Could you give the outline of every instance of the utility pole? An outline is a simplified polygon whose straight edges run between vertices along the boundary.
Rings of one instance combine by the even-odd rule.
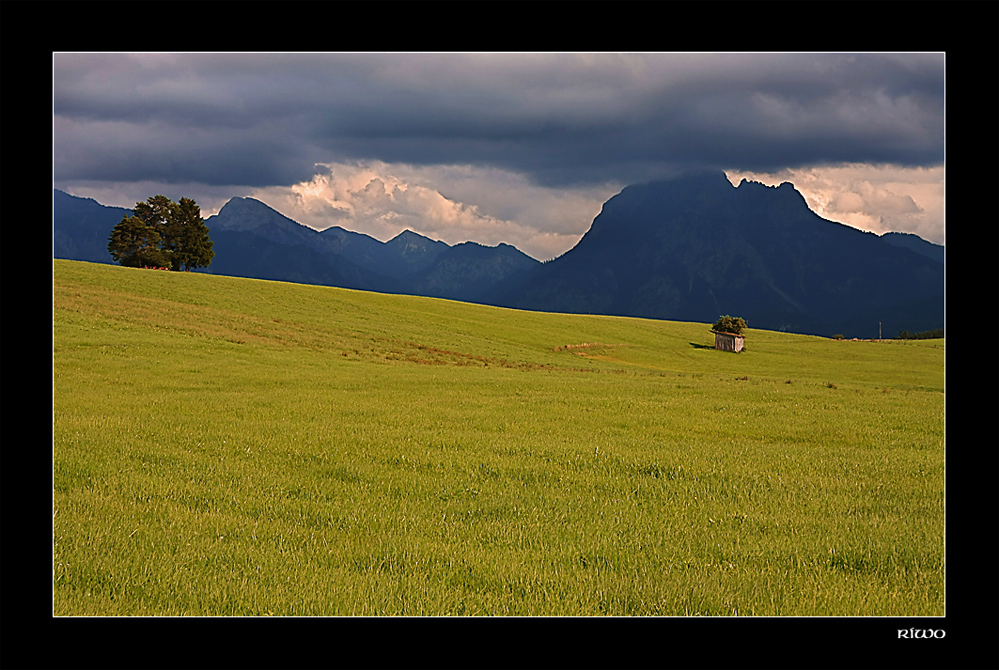
[[[879,338],[877,339],[881,340],[882,338],[881,327],[881,323],[879,320]]]

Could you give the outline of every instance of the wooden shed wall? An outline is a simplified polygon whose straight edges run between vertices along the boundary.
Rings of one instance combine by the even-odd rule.
[[[730,334],[715,332],[716,338],[715,347],[719,350],[739,352],[743,349],[744,341],[743,337]]]

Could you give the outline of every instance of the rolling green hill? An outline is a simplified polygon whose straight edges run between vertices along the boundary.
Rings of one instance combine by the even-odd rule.
[[[944,340],[853,342],[749,329],[743,354],[715,351],[709,325],[599,316],[535,313],[441,300],[191,273],[175,273],[58,260],[54,262],[53,566],[55,615],[793,615],[798,616],[943,615],[944,600]]]

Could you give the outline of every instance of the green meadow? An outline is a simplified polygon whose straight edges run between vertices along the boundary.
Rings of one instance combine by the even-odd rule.
[[[945,612],[944,340],[852,342],[749,329],[744,353],[716,352],[708,324],[524,312],[440,300],[190,273],[166,272],[57,260],[53,264],[53,613],[58,616],[164,615],[169,616],[942,616]]]

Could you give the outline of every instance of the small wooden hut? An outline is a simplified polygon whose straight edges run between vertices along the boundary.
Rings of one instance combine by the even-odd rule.
[[[715,346],[716,350],[720,350],[736,352],[742,351],[744,346],[744,335],[712,330],[715,335]]]

